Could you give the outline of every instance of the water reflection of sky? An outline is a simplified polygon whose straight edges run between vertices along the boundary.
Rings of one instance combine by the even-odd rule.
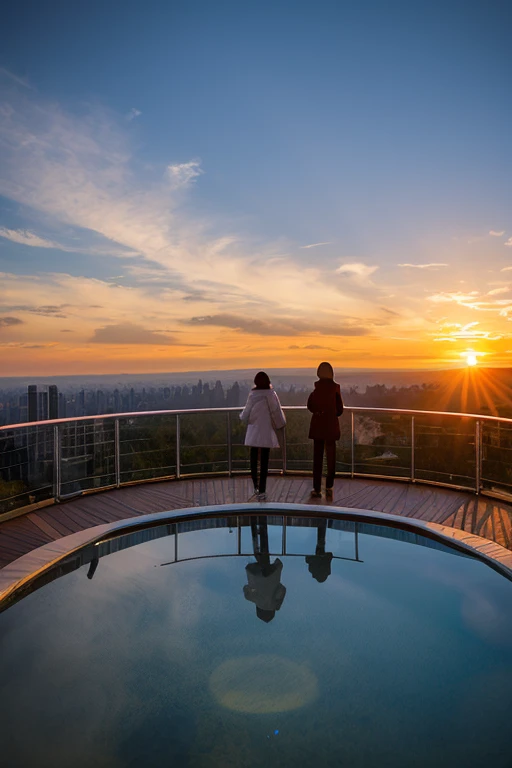
[[[6,766],[42,766],[186,766],[337,765],[364,766],[509,766],[508,722],[512,704],[512,584],[479,561],[395,540],[359,535],[359,561],[332,559],[330,576],[321,584],[312,577],[304,557],[315,553],[317,529],[287,527],[287,550],[301,556],[284,558],[280,577],[287,593],[272,622],[258,621],[254,604],[244,598],[243,588],[247,583],[246,565],[256,559],[248,556],[189,561],[160,567],[174,556],[174,537],[164,538],[101,558],[93,580],[86,579],[86,566],[42,588],[0,615],[0,656],[2,660],[3,750]],[[232,711],[216,702],[209,685],[213,674],[227,662],[268,656],[308,670],[318,689],[299,708],[276,714],[250,714]],[[179,557],[237,552],[237,529],[218,528],[179,535]],[[339,557],[354,557],[354,534],[327,529],[325,550]],[[281,552],[282,530],[279,526],[269,528],[269,551]],[[251,528],[242,529],[242,552],[252,550]]]

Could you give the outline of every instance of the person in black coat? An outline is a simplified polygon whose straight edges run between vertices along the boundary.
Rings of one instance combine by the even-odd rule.
[[[322,362],[317,369],[318,381],[315,382],[315,388],[308,398],[307,407],[312,413],[309,436],[314,441],[313,484],[312,497],[321,497],[321,487],[323,467],[323,457],[325,452],[327,461],[326,498],[332,499],[336,465],[336,441],[340,439],[340,428],[338,420],[343,411],[343,403],[339,384],[334,381],[334,372],[332,366],[327,362]]]

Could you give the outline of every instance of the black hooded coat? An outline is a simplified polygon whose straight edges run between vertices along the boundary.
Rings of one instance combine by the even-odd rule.
[[[315,440],[334,441],[340,439],[340,430],[338,418],[340,417],[343,411],[343,403],[340,389],[340,385],[331,379],[319,379],[315,384],[315,389],[308,397],[307,407],[313,414],[311,421],[309,433],[309,438]]]

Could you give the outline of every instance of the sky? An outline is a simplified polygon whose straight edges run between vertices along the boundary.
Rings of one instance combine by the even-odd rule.
[[[465,366],[469,354],[486,367],[512,364],[512,58],[509,33],[512,11],[508,0],[308,1],[92,0],[19,0],[4,11],[0,72],[0,372],[5,376],[178,371],[214,369],[315,366],[325,358],[338,368],[434,369]]]

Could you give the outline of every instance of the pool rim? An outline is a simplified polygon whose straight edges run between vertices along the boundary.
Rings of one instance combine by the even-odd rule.
[[[310,518],[319,517],[374,524],[420,534],[443,543],[458,551],[471,555],[512,581],[512,551],[485,538],[438,523],[363,509],[320,505],[312,510],[311,505],[267,502],[217,505],[185,508],[142,515],[99,525],[71,534],[37,548],[15,560],[0,570],[0,607],[17,592],[73,554],[89,546],[130,533],[164,524],[182,522],[193,518],[197,519],[214,517],[268,515],[273,513]]]

